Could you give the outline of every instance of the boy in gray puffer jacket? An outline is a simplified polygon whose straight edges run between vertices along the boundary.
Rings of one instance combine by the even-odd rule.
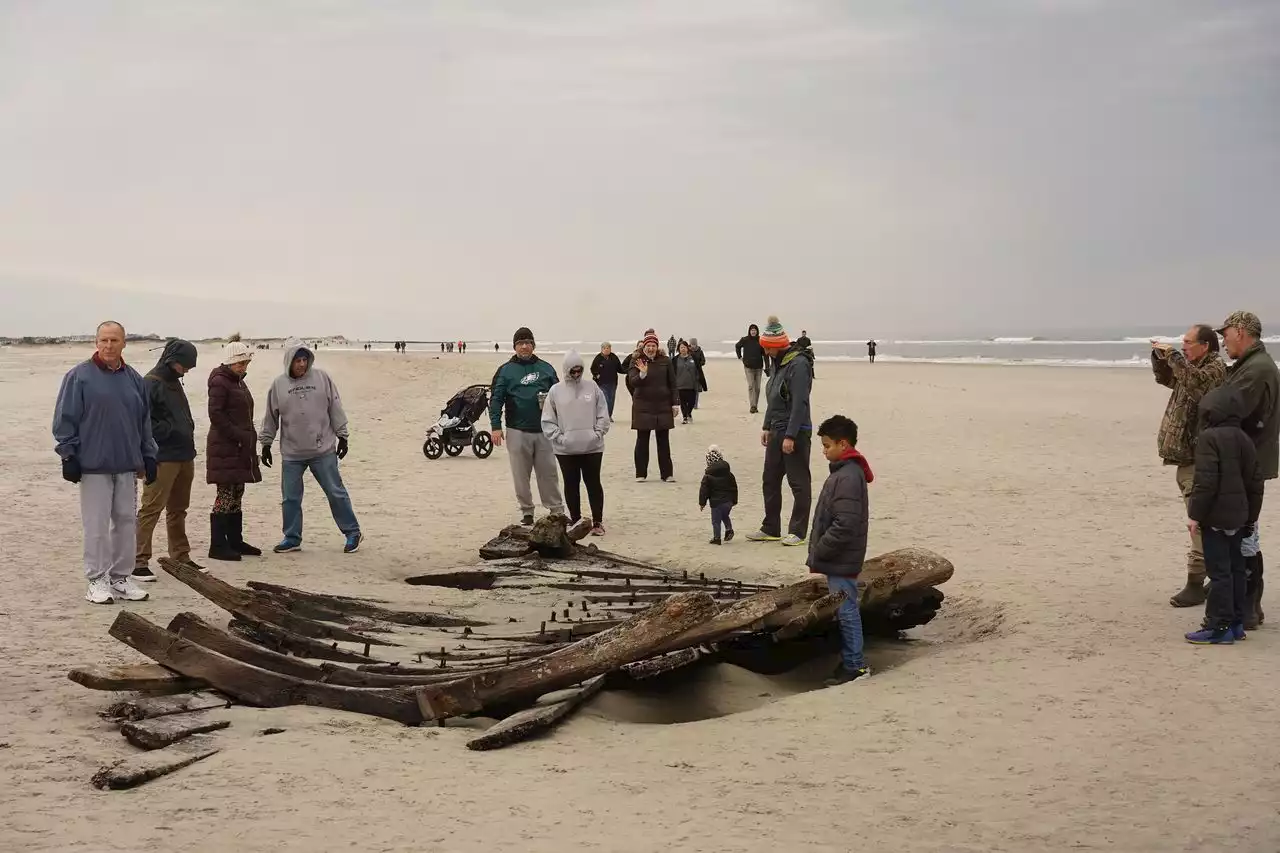
[[[579,485],[585,483],[592,513],[590,523],[593,535],[603,535],[605,531],[602,523],[604,496],[600,477],[605,437],[611,424],[606,397],[597,384],[584,374],[584,363],[577,350],[569,350],[563,362],[564,379],[550,389],[544,404],[541,421],[542,432],[551,443],[564,480],[564,496],[572,527],[588,521],[582,518]]]

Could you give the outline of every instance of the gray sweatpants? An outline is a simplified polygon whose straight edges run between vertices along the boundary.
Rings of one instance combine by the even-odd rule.
[[[110,575],[111,580],[129,577],[133,570],[136,541],[137,479],[134,473],[122,474],[84,474],[79,485],[84,544],[84,568],[87,579],[91,581]]]
[[[749,405],[752,410],[756,410],[758,406],[761,388],[763,369],[756,369],[744,367],[747,382]]]
[[[551,443],[543,434],[510,429],[505,432],[505,440],[517,499],[522,515],[534,513],[534,506],[530,477],[536,472],[539,494],[543,505],[550,513],[564,513],[564,502],[559,485],[558,468]]]

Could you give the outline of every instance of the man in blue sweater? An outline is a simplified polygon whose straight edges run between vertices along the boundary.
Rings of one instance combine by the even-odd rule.
[[[152,434],[149,399],[142,377],[122,360],[127,335],[121,324],[108,320],[97,328],[95,354],[66,373],[56,403],[52,427],[64,479],[79,485],[84,542],[84,561],[88,587],[85,598],[91,603],[106,604],[116,600],[143,601],[149,595],[132,581],[136,528],[137,498],[136,480],[141,474],[149,486],[157,477],[157,447]]]

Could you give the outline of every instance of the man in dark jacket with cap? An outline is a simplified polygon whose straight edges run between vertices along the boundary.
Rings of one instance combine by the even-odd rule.
[[[137,518],[136,551],[133,576],[138,581],[154,581],[156,577],[149,567],[154,529],[163,510],[166,520],[169,559],[201,569],[191,559],[185,523],[190,501],[196,453],[194,437],[194,422],[181,379],[197,362],[197,351],[192,343],[179,339],[169,339],[156,365],[143,379],[150,406],[150,417],[153,437],[157,445],[157,475],[155,481],[144,487]]]
[[[548,392],[559,380],[554,367],[533,354],[536,347],[533,332],[522,326],[513,336],[514,355],[496,371],[491,384],[490,416],[494,445],[506,444],[518,504],[525,526],[534,524],[534,506],[530,478],[536,473],[540,499],[550,514],[564,514],[564,501],[560,491],[558,465],[551,442],[542,431],[542,411]],[[502,429],[505,414],[506,432]]]
[[[1262,341],[1262,323],[1254,313],[1238,311],[1231,314],[1217,331],[1222,335],[1227,353],[1234,361],[1227,371],[1225,386],[1234,388],[1241,394],[1243,415],[1240,426],[1253,442],[1257,452],[1257,463],[1265,480],[1276,479],[1280,462],[1280,371]],[[1242,545],[1248,577],[1247,603],[1244,625],[1245,630],[1256,628],[1264,621],[1265,616],[1261,604],[1264,568],[1258,525],[1254,526]]]

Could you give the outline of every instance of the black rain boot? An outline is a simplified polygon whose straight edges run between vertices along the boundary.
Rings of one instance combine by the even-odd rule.
[[[1205,582],[1206,578],[1205,574],[1195,574],[1189,573],[1184,588],[1174,595],[1170,600],[1170,606],[1182,608],[1202,605],[1207,601],[1208,589]]]
[[[229,531],[228,524],[229,514],[210,513],[210,520],[211,537],[208,555],[210,559],[225,561],[241,561],[241,554],[231,546],[228,539]]]
[[[228,523],[228,544],[241,555],[254,556],[261,556],[262,551],[256,547],[246,544],[243,539],[243,514],[238,512],[227,515]]]

